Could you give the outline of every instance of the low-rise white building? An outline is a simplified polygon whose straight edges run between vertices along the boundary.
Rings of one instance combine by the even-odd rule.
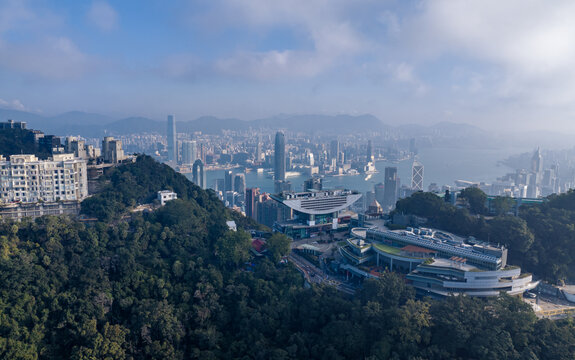
[[[157,196],[157,197],[160,202],[162,206],[168,201],[177,199],[177,193],[173,192],[169,190],[161,190],[163,191],[158,191]]]
[[[0,155],[0,203],[9,203],[18,202],[27,203],[65,201],[80,201],[88,196],[86,160],[75,158],[73,154],[55,154],[52,159],[40,160],[34,155],[11,155],[8,160]]]

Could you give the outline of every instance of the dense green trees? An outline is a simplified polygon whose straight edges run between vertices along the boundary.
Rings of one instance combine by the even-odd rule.
[[[275,262],[277,262],[284,256],[288,255],[291,247],[291,241],[288,237],[283,234],[279,233],[275,233],[266,241],[268,251]]]
[[[460,193],[459,197],[467,201],[469,208],[473,213],[478,214],[485,214],[487,209],[486,206],[487,199],[487,195],[480,189],[475,187],[470,187],[463,189]]]
[[[45,217],[32,221],[0,223],[0,359],[322,359],[492,359],[572,359],[575,355],[575,324],[571,321],[537,321],[531,311],[520,299],[507,297],[492,299],[451,298],[441,301],[415,299],[413,291],[397,274],[387,273],[379,280],[368,280],[354,298],[345,297],[333,287],[323,286],[304,287],[301,274],[289,266],[279,266],[268,258],[257,259],[255,266],[244,270],[249,240],[245,231],[230,232],[225,225],[226,209],[210,195],[200,190],[193,197],[194,186],[186,185],[178,189],[187,195],[149,214],[135,214],[121,219],[115,212],[111,220],[87,224],[64,217]],[[123,207],[126,199],[145,198],[162,179],[171,178],[175,183],[166,180],[165,187],[177,188],[178,175],[157,173],[148,177],[142,190],[119,200]],[[137,163],[119,171],[118,186],[141,170]],[[283,255],[286,249],[285,237],[275,236],[271,242],[272,254]],[[109,187],[96,197],[106,202],[118,189]]]
[[[35,139],[35,135],[32,130],[15,128],[13,129],[0,129],[0,154],[6,156],[24,154],[34,154],[41,159],[45,159],[51,156],[51,149],[45,148],[39,148],[39,147]]]

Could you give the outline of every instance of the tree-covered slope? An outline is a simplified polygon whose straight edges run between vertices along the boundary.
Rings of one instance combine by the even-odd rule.
[[[34,154],[44,160],[52,154],[44,149],[39,149],[35,141],[32,131],[25,129],[0,129],[0,155],[7,157],[11,155],[28,154]]]
[[[519,299],[507,297],[489,300],[454,297],[441,302],[416,300],[412,291],[399,276],[387,272],[380,280],[366,281],[363,289],[352,300],[329,287],[304,288],[301,275],[290,266],[282,266],[266,258],[256,261],[249,256],[249,236],[244,231],[230,232],[225,227],[225,209],[213,196],[180,179],[171,169],[144,160],[119,170],[110,177],[110,185],[97,197],[103,202],[115,200],[121,209],[110,215],[110,220],[87,224],[64,217],[46,217],[20,223],[2,222],[0,228],[0,359],[379,359],[572,359],[575,355],[575,323],[568,321],[537,321],[530,308]],[[159,184],[185,194],[152,213],[120,217],[122,210],[134,200],[147,199]],[[128,184],[135,190],[116,200],[113,195]],[[145,166],[156,171],[146,174]]]

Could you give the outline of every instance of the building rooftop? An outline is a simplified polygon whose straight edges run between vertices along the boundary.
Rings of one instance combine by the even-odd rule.
[[[369,233],[382,235],[385,237],[404,244],[427,248],[441,253],[450,254],[450,256],[457,256],[495,265],[498,267],[502,265],[502,257],[497,255],[495,250],[503,251],[505,247],[496,247],[490,244],[484,243],[479,243],[472,245],[461,242],[450,240],[444,237],[448,234],[444,232],[439,232],[445,236],[437,237],[434,236],[434,231],[430,229],[418,229],[417,233],[413,231],[399,230],[394,231],[370,229],[366,232]],[[453,235],[449,234],[452,238]]]
[[[401,249],[401,250],[407,252],[411,252],[426,253],[431,254],[436,253],[436,251],[420,247],[412,245],[408,245],[402,248]]]
[[[465,271],[483,271],[478,268],[472,265],[467,264],[464,262],[448,259],[439,258],[435,258],[430,262],[424,265],[429,266],[448,268],[460,270]]]
[[[306,199],[310,199],[326,197],[343,196],[355,194],[359,194],[359,192],[351,190],[344,189],[324,190],[315,190],[311,189],[313,190],[302,192],[287,192],[285,191],[275,196],[281,199],[285,200]]]
[[[338,189],[334,190],[322,190],[302,192],[283,192],[279,194],[274,194],[270,196],[275,200],[280,202],[298,212],[311,215],[323,215],[337,212],[345,209],[361,198],[362,195],[359,192],[345,189]]]

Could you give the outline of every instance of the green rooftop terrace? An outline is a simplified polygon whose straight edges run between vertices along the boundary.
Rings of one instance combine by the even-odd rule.
[[[377,249],[383,252],[385,252],[394,255],[399,255],[401,251],[401,249],[399,248],[386,245],[377,243],[374,243],[373,246]]]

